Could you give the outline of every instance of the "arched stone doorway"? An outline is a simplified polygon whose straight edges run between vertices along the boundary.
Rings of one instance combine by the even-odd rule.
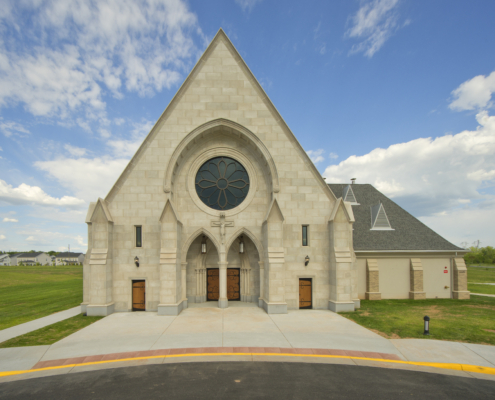
[[[233,240],[227,252],[227,278],[224,284],[229,301],[238,301],[258,304],[258,300],[260,296],[260,256],[256,246],[248,236],[242,234],[242,239],[244,243],[244,253],[239,253],[239,241],[241,234]],[[201,254],[201,247],[204,236],[200,235],[190,244],[186,257],[186,295],[188,304],[197,303],[204,303],[212,299],[211,293],[208,299],[208,271],[214,274],[214,270],[219,269],[219,255],[215,246],[208,237],[205,237],[207,250],[206,254]],[[238,292],[238,296],[234,293]]]

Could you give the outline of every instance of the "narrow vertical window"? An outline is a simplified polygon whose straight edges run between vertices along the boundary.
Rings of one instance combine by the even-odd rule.
[[[136,230],[135,234],[136,238],[136,247],[142,247],[142,227],[140,226],[136,226],[135,228]]]
[[[308,232],[309,226],[305,225],[303,225],[302,228],[302,246],[306,246],[310,245],[307,243],[309,242],[308,237]]]

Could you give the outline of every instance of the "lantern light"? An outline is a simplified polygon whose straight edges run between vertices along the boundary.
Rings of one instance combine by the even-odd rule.
[[[244,245],[243,236],[240,237],[239,248],[239,252],[240,254],[244,254]]]
[[[139,267],[139,258],[136,256],[134,259],[134,260],[136,267]]]
[[[206,254],[207,252],[207,247],[206,238],[203,234],[203,237],[201,245],[201,254]]]
[[[308,255],[305,257],[305,266],[307,266],[309,264],[310,258]]]
[[[429,330],[429,324],[430,318],[429,316],[425,316],[424,319],[424,335],[430,335]]]

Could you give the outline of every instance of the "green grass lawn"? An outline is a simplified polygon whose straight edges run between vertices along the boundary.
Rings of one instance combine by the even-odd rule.
[[[475,296],[468,300],[438,299],[418,300],[386,300],[374,301],[362,300],[360,309],[352,313],[340,313],[345,317],[388,338],[423,338],[495,345],[495,298]],[[423,336],[424,322],[422,318],[426,315],[430,316],[430,336]]]
[[[468,284],[468,290],[473,293],[490,294],[495,295],[495,285],[482,285],[472,284]]]
[[[486,265],[486,268],[480,267],[473,267],[469,266],[467,267],[468,271],[468,282],[485,283],[495,283],[495,265]]]
[[[28,333],[11,339],[0,344],[0,348],[32,346],[50,345],[89,325],[104,317],[88,317],[81,314],[76,316]]]
[[[77,306],[82,302],[82,266],[0,266],[0,330],[26,322]]]
[[[476,267],[468,266],[468,290],[474,293],[491,294],[495,294],[495,286],[491,285],[478,285],[474,283],[495,283],[495,265],[491,264],[483,264],[486,268],[480,267]]]

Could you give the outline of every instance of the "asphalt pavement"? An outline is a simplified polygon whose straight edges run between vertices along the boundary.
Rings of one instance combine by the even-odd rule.
[[[80,399],[200,399],[204,400],[213,399],[309,399],[411,399],[460,400],[471,399],[482,400],[495,398],[495,381],[488,381],[429,373],[354,366],[299,363],[275,363],[211,362],[207,363],[188,363],[108,369],[4,383],[0,385],[0,398],[25,400]]]

